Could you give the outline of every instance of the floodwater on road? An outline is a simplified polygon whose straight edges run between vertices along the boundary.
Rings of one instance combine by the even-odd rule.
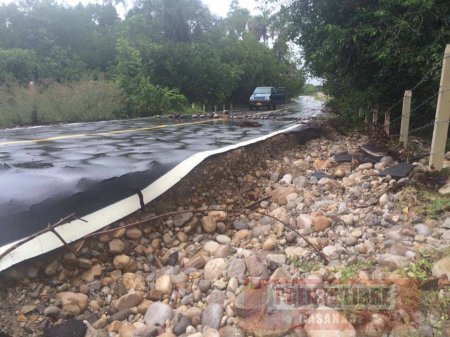
[[[0,130],[0,246],[24,238],[74,212],[80,217],[91,212],[129,196],[148,185],[175,166],[195,153],[219,148],[259,137],[281,129],[293,124],[294,120],[314,117],[320,114],[322,104],[311,97],[300,97],[296,103],[289,106],[283,115],[274,119],[257,120],[259,127],[241,127],[241,120],[202,120],[198,119],[176,120],[165,118],[155,118],[79,123]]]

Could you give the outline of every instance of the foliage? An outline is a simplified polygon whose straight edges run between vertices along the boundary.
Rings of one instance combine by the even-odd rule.
[[[290,264],[295,268],[302,272],[307,273],[309,273],[313,271],[319,270],[323,265],[319,263],[305,260],[297,257],[294,257],[290,259]]]
[[[178,112],[184,109],[187,102],[185,97],[176,90],[153,85],[148,78],[144,78],[140,81],[139,88],[131,96],[132,106],[135,112],[134,116],[148,116],[161,114],[165,112],[169,112],[173,111]]]
[[[446,0],[428,0],[424,1],[394,0],[368,1],[364,0],[343,1],[325,0],[291,0],[288,5],[281,8],[280,15],[289,30],[289,36],[302,46],[303,54],[307,68],[315,76],[325,78],[325,89],[327,94],[333,97],[332,105],[339,112],[347,116],[358,114],[359,109],[369,110],[375,108],[381,111],[393,105],[403,96],[404,90],[410,89],[423,79],[424,81],[414,95],[414,100],[419,103],[437,91],[440,66],[445,45],[450,39],[449,21],[450,9]],[[433,115],[431,107],[428,107],[422,118],[432,119]],[[394,116],[400,113],[401,106],[396,106]]]
[[[71,6],[52,0],[31,0],[0,6],[0,85],[12,83],[16,91],[15,82],[26,87],[31,81],[43,89],[46,83],[60,83],[67,88],[83,84],[86,78],[113,80],[122,92],[121,98],[124,108],[119,116],[126,117],[144,116],[186,109],[189,103],[212,105],[248,103],[248,98],[256,86],[267,85],[286,87],[287,95],[293,97],[300,92],[304,83],[304,75],[297,60],[292,58],[287,47],[287,37],[266,12],[252,16],[247,9],[240,8],[237,1],[232,2],[227,18],[216,18],[200,0],[139,0],[134,2],[125,19],[119,18],[112,0],[94,4]],[[39,110],[34,122],[42,121]]]
[[[13,49],[0,49],[0,83],[4,83],[16,80],[22,83],[28,83],[32,79],[37,65],[36,62],[36,56],[34,52],[29,50],[23,49],[11,48]]]
[[[344,280],[354,279],[358,277],[360,271],[368,270],[368,269],[372,268],[375,264],[376,263],[372,260],[361,260],[347,266],[341,270],[340,269],[341,278]]]
[[[25,86],[17,84],[11,84],[0,87],[0,128],[9,127],[17,125],[25,125],[41,123],[69,122],[78,121],[90,121],[115,118],[123,109],[120,89],[113,82],[101,80],[97,81],[85,79],[69,85],[54,82],[37,85]]]

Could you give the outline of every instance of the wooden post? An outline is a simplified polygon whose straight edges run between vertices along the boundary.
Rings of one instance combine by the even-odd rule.
[[[377,124],[379,119],[378,116],[378,110],[376,109],[374,110],[373,111],[373,119],[372,123],[375,124]]]
[[[230,111],[234,110],[233,109],[233,105],[234,104],[230,103]]]
[[[403,101],[402,116],[401,120],[400,141],[403,145],[404,148],[407,148],[408,142],[409,129],[410,119],[411,104],[412,96],[412,92],[411,90],[407,90],[404,94]]]
[[[389,110],[388,109],[385,113],[384,130],[387,136],[391,135],[390,134],[391,116],[391,111]]]
[[[365,117],[365,124],[368,124],[369,122],[369,114],[366,114]]]
[[[215,105],[214,108],[214,112],[217,113],[217,105]]]
[[[223,105],[223,110],[224,112],[226,107],[224,103]]]
[[[431,169],[440,170],[443,168],[443,164],[448,133],[450,114],[450,43],[446,47],[443,62],[437,107],[436,111],[435,124],[433,135],[429,165]]]
[[[203,114],[207,113],[206,112],[206,108],[204,104],[203,106]]]

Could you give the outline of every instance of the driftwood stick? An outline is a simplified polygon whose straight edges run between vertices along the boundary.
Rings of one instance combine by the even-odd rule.
[[[0,255],[0,260],[6,256],[10,253],[18,248],[24,244],[32,240],[37,237],[50,231],[54,233],[64,244],[65,245],[67,244],[63,239],[55,230],[55,228],[65,223],[66,221],[75,216],[75,212],[63,218],[56,223],[52,225],[50,225],[46,228],[38,232],[19,242],[13,245]]]
[[[206,212],[211,211],[213,210],[206,209],[202,208],[204,209],[185,210],[181,211],[170,212],[158,215],[148,218],[144,220],[137,221],[132,223],[121,226],[116,227],[106,230],[93,233],[90,234],[84,237],[85,239],[87,238],[96,236],[104,234],[112,233],[120,229],[134,227],[143,225],[154,220],[157,220],[166,217],[185,213],[192,212]],[[213,209],[216,210],[221,211],[230,212],[230,210],[224,209]]]
[[[244,207],[247,209],[250,209],[258,205],[262,202],[267,200],[271,198],[271,196],[267,196],[263,198]]]
[[[114,232],[121,229],[139,226],[146,224],[149,222],[166,217],[191,212],[202,213],[207,212],[212,210],[203,208],[201,209],[187,210],[164,213],[147,219],[131,223],[125,225],[102,231],[97,232],[84,236],[83,241],[91,237]],[[63,224],[70,218],[74,217],[74,213],[62,219],[53,225],[49,225],[46,229],[42,230],[23,240],[12,246],[0,255],[0,260],[13,251],[22,245],[41,235],[51,231],[59,238],[64,245],[67,245],[66,241],[55,231],[55,227]],[[296,229],[279,219],[263,212],[256,211],[254,212],[271,218],[281,223],[287,227],[297,232],[297,233],[323,260],[327,265],[329,261],[321,251]],[[222,211],[235,214],[243,214],[245,210],[253,207],[259,203],[270,198],[271,197],[266,197],[239,210],[219,209],[212,209],[218,211]]]

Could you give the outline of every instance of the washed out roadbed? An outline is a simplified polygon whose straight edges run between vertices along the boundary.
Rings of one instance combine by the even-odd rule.
[[[426,171],[425,162],[417,162],[409,177],[401,179],[380,176],[381,171],[396,164],[395,158],[384,156],[374,163],[354,158],[349,162],[336,163],[335,155],[348,153],[357,154],[369,138],[365,133],[339,134],[325,121],[318,120],[316,125],[294,134],[280,135],[261,143],[209,158],[172,189],[139,212],[105,230],[109,231],[87,238],[60,250],[18,265],[0,275],[0,336],[120,336],[190,336],[194,337],[231,336],[449,336],[450,221],[449,196],[436,192],[448,179],[447,173],[433,174]],[[171,216],[158,216],[172,212]]]

